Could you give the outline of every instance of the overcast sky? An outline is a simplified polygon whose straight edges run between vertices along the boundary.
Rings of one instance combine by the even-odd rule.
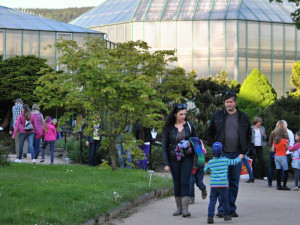
[[[3,6],[11,8],[63,8],[76,7],[97,6],[106,0],[0,0],[0,6]]]

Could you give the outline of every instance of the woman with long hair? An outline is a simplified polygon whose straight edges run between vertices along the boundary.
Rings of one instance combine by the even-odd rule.
[[[194,155],[193,153],[189,154],[188,148],[186,148],[183,154],[179,155],[176,149],[179,143],[184,140],[188,140],[189,137],[195,137],[197,136],[195,128],[193,124],[187,120],[187,108],[186,104],[177,104],[170,113],[165,123],[163,131],[162,140],[162,147],[164,166],[166,171],[171,171],[172,176],[173,180],[175,201],[176,201],[177,209],[173,214],[173,216],[183,215],[181,216],[185,217],[192,216],[188,211],[189,197],[189,182],[193,166],[193,159]]]
[[[16,135],[19,130],[19,154],[18,158],[14,161],[20,163],[22,162],[23,148],[24,142],[27,137],[28,143],[28,147],[31,154],[32,159],[32,163],[35,164],[36,163],[35,156],[35,152],[33,146],[35,135],[38,131],[38,129],[35,118],[27,104],[24,104],[22,109],[22,113],[18,116],[14,130],[12,138],[15,138]]]
[[[40,162],[42,162],[41,163],[45,161],[45,149],[49,143],[50,147],[50,152],[51,158],[50,165],[54,164],[54,146],[57,139],[57,132],[55,127],[51,123],[52,119],[50,116],[46,116],[44,122],[42,131],[44,135],[44,140],[41,151],[42,151],[42,154]]]

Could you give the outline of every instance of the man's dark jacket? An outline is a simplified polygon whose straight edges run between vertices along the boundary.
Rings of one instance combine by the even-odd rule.
[[[214,142],[221,142],[224,147],[225,127],[226,116],[228,114],[225,108],[214,113],[211,119],[207,133],[207,140],[209,145],[212,146]],[[243,112],[242,112],[237,109],[238,116],[239,136],[239,148],[241,152],[239,153],[244,154],[249,150],[249,149],[251,145],[251,128],[249,116]]]

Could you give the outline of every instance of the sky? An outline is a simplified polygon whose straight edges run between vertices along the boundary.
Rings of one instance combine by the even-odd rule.
[[[58,8],[81,7],[93,6],[97,6],[106,0],[0,0],[0,6],[3,6],[11,8],[53,8],[51,9]]]

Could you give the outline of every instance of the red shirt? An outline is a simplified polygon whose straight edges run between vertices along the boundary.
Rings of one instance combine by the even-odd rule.
[[[286,139],[281,139],[281,140],[277,145],[274,141],[273,143],[275,148],[275,156],[286,156],[286,152],[287,148],[286,145],[288,142],[288,140]]]

